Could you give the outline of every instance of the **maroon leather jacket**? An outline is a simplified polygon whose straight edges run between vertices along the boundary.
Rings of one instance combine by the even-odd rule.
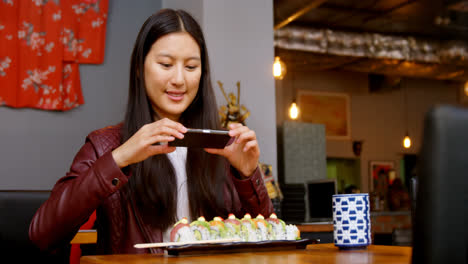
[[[121,199],[122,195],[120,189],[129,179],[116,164],[112,156],[111,151],[120,145],[120,133],[121,125],[107,127],[93,132],[88,135],[85,143],[75,157],[69,172],[55,184],[50,197],[37,211],[30,224],[29,235],[32,242],[43,250],[52,250],[61,245],[69,243],[79,229],[81,225],[85,223],[94,210],[98,213],[96,222],[98,233],[97,249],[99,254],[145,253],[156,252],[156,250],[140,249],[133,248],[135,243],[162,242],[162,229],[153,229],[149,226],[141,225],[140,216],[128,200]],[[227,170],[227,184],[233,186],[234,195],[225,195],[225,205],[230,211],[238,215],[248,212],[254,216],[260,213],[265,216],[269,216],[273,211],[272,204],[265,187],[258,167],[254,174],[246,180],[240,180],[233,176],[233,171]]]

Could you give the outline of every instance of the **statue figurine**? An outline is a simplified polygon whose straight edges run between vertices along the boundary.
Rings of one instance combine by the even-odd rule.
[[[219,114],[221,118],[221,126],[228,129],[229,124],[234,123],[240,123],[244,125],[244,121],[249,117],[250,113],[244,105],[240,105],[239,101],[240,99],[240,84],[239,80],[236,84],[237,86],[237,98],[232,92],[227,96],[224,90],[222,81],[217,81],[218,84],[228,104],[221,106],[219,110]]]

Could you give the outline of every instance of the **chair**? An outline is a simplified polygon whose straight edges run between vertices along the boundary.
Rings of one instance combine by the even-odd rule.
[[[415,219],[413,227],[413,263],[468,263],[468,229],[465,225],[468,221],[468,207],[466,203],[468,196],[467,188],[468,184],[468,109],[445,106],[440,106],[430,111],[426,117],[424,130],[423,147],[421,151],[421,166],[417,184],[417,198],[415,212]]]
[[[68,263],[69,257],[69,245],[65,248],[59,249],[53,254],[47,254],[39,250],[29,239],[29,226],[32,218],[40,205],[48,199],[50,193],[45,191],[0,191],[0,250],[2,263]]]

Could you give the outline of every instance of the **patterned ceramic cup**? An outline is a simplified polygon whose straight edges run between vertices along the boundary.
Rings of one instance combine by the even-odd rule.
[[[333,195],[333,214],[334,236],[334,244],[341,249],[365,248],[366,246],[371,244],[371,237],[369,199],[369,195],[366,193],[361,193],[357,194],[343,194]]]

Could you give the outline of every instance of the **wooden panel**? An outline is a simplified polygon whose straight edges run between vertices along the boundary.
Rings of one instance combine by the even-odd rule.
[[[311,224],[309,225],[297,225],[297,226],[301,233],[314,232],[333,232],[333,224]]]

